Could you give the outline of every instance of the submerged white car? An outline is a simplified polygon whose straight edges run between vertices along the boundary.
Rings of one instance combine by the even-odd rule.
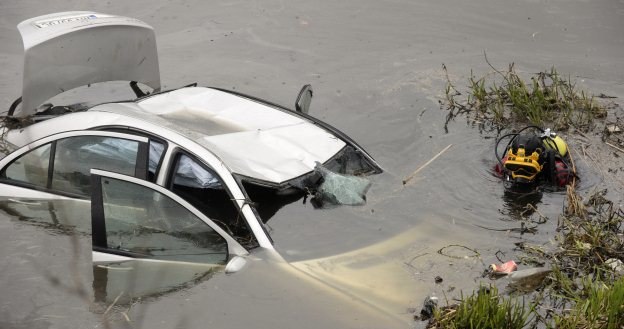
[[[145,257],[157,259],[225,263],[233,256],[246,254],[255,248],[272,249],[273,243],[264,225],[261,206],[255,199],[279,198],[290,194],[303,193],[319,181],[317,163],[338,174],[357,175],[378,173],[382,170],[368,153],[340,131],[307,114],[312,88],[305,86],[299,96],[295,111],[255,98],[221,89],[190,86],[161,92],[154,33],[151,27],[135,19],[89,12],[67,12],[33,18],[18,24],[25,46],[23,97],[12,105],[7,121],[20,125],[6,132],[4,140],[13,151],[0,161],[0,184],[2,196],[29,198],[92,198],[94,261],[120,260],[126,257]],[[83,104],[58,107],[44,102],[60,92],[84,85],[111,80],[129,81],[139,97],[130,101],[106,103],[86,108]],[[155,92],[145,96],[136,82],[153,88]]]
[[[351,187],[364,193],[369,186],[357,176],[381,173],[382,169],[371,156],[349,137],[327,124],[307,114],[312,92],[310,86],[304,86],[293,110],[246,95],[222,89],[191,86],[161,92],[154,32],[150,26],[136,19],[90,12],[64,12],[33,18],[18,24],[25,45],[23,96],[13,104],[5,121],[2,145],[10,151],[0,161],[0,198],[29,205],[28,200],[74,201],[73,214],[55,212],[55,216],[71,219],[77,228],[91,234],[94,264],[116,264],[140,261],[188,264],[197,263],[225,266],[226,273],[240,271],[249,259],[283,261],[265,223],[281,207],[318,188],[328,174],[341,178],[346,198],[332,201],[341,204],[357,204],[359,196]],[[136,99],[86,106],[82,103],[56,106],[45,102],[62,92],[103,81],[129,81]],[[368,288],[354,283],[351,290],[339,286],[350,284],[321,273],[325,270],[320,264],[306,265],[305,276],[332,283],[328,285],[352,298]],[[410,293],[402,279],[396,279],[396,295]],[[410,240],[402,238],[391,248],[400,248]],[[91,213],[82,212],[83,223],[74,212],[90,208]],[[404,275],[394,270],[385,281]],[[153,89],[149,94],[143,92],[138,83]],[[376,279],[385,272],[376,270],[370,273]],[[404,299],[390,297],[402,308]]]

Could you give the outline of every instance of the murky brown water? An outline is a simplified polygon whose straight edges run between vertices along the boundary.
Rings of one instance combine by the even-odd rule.
[[[26,18],[57,11],[90,10],[136,17],[152,25],[157,32],[162,80],[167,88],[192,83],[230,88],[291,106],[301,85],[312,82],[315,92],[311,113],[346,132],[366,148],[387,171],[375,178],[365,207],[316,210],[299,202],[288,205],[268,222],[278,249],[288,258],[322,279],[331,274],[352,295],[387,301],[391,311],[408,320],[407,307],[419,307],[427,294],[451,295],[477,287],[482,270],[495,259],[498,250],[513,258],[513,242],[524,241],[548,245],[564,198],[562,193],[545,193],[522,196],[506,194],[500,181],[492,176],[494,133],[481,132],[458,117],[444,133],[444,115],[437,102],[444,88],[443,62],[460,88],[472,68],[477,76],[488,71],[482,52],[499,68],[515,61],[517,69],[528,74],[556,66],[560,73],[569,74],[586,90],[624,98],[624,1],[498,0],[460,1],[218,1],[138,1],[131,2],[47,1],[0,1],[0,103],[7,107],[20,93],[22,46],[15,25]],[[124,304],[114,309],[114,326],[125,327],[124,311],[137,327],[153,328],[196,327],[381,327],[365,320],[365,310],[335,302],[326,304],[325,289],[302,288],[304,279],[261,263],[256,263],[233,278],[221,274],[202,276],[203,271],[188,271],[188,282],[178,277],[137,304]],[[90,237],[72,238],[57,228],[22,220],[15,214],[0,211],[0,328],[100,327],[102,315],[118,290],[112,286],[108,298],[98,303],[103,288],[89,261]],[[608,185],[613,200],[622,204],[623,186],[605,179],[590,159],[576,161],[582,176],[581,189]],[[519,227],[517,221],[526,203],[534,204],[550,221],[538,227],[538,234],[508,233],[504,229]],[[464,245],[481,253],[481,258],[462,258],[462,249],[451,250],[461,259],[440,256],[436,250],[451,244]],[[370,268],[370,273],[384,273],[385,266],[395,269],[396,278],[357,277],[357,268]],[[403,187],[401,181],[451,143],[451,147]],[[395,285],[406,277],[412,280],[403,290]],[[433,284],[437,274],[445,279],[440,285]],[[322,273],[319,268],[336,270]],[[80,285],[84,295],[75,292]]]

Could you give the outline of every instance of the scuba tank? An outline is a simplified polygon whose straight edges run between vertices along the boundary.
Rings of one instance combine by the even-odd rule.
[[[496,141],[495,152],[498,161],[496,172],[500,174],[505,181],[514,184],[533,184],[545,182],[554,186],[563,187],[571,180],[572,174],[568,164],[569,158],[567,143],[559,136],[549,129],[544,129],[534,126],[528,126],[515,133],[504,135]],[[498,148],[501,141],[506,138],[510,138],[505,150],[504,157],[499,157]],[[534,131],[525,132],[530,129]]]

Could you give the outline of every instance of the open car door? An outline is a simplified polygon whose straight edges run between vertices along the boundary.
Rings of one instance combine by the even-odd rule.
[[[130,260],[146,260],[160,262],[185,262],[221,265],[227,265],[226,272],[235,270],[245,261],[240,257],[249,254],[240,244],[202,213],[176,194],[158,185],[126,175],[91,169],[92,198],[91,207],[93,260],[94,264],[118,263]]]

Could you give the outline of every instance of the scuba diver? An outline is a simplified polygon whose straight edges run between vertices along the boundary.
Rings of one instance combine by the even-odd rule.
[[[495,154],[498,162],[494,171],[504,180],[506,188],[533,188],[539,186],[549,185],[555,188],[563,187],[570,183],[575,175],[570,165],[570,157],[566,143],[560,136],[548,129],[543,129],[536,126],[528,126],[515,133],[511,133],[501,137],[496,141]],[[509,139],[504,154],[500,155],[498,151],[499,145],[504,139]]]

